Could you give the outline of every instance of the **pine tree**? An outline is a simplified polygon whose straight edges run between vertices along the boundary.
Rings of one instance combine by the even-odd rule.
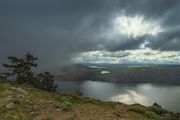
[[[48,72],[42,73],[41,73],[37,76],[36,77],[32,71],[33,68],[37,67],[37,63],[36,62],[37,58],[35,58],[32,54],[28,53],[22,58],[18,58],[14,56],[11,56],[7,58],[10,60],[10,64],[3,64],[4,67],[8,69],[9,72],[5,73],[6,78],[11,77],[12,77],[18,82],[16,83],[23,84],[21,83],[31,85],[37,88],[52,92],[55,92],[57,87],[57,85],[54,85],[54,76]]]
[[[43,72],[45,73],[40,73],[38,76],[39,83],[38,86],[39,88],[47,91],[54,92],[56,91],[57,85],[54,85],[54,76],[48,72]]]
[[[5,73],[5,76],[8,77],[12,77],[19,83],[33,84],[34,80],[34,75],[32,71],[32,68],[37,67],[37,63],[36,62],[37,58],[35,58],[32,54],[28,53],[23,57],[25,58],[18,58],[14,56],[11,56],[7,58],[9,59],[11,64],[3,64],[4,67],[8,69],[9,72]]]

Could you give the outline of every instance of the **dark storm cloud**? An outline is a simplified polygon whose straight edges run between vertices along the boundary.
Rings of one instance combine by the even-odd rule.
[[[160,33],[156,39],[152,39],[149,45],[150,47],[154,49],[165,50],[172,50],[179,51],[180,49],[180,27],[179,27],[172,29],[165,32]]]
[[[132,39],[115,38],[109,41],[108,38],[101,38],[99,37],[102,31],[110,28],[115,15],[123,13],[128,16],[143,15],[145,19],[151,21],[151,20],[160,21],[164,28],[169,29],[166,33],[161,33],[158,38],[152,40],[151,47],[155,49],[168,50],[180,50],[179,45],[174,43],[180,43],[179,28],[174,29],[179,25],[179,9],[180,5],[178,0],[110,0],[42,0],[0,0],[0,61],[4,62],[6,56],[13,55],[21,56],[28,51],[32,52],[39,57],[41,65],[49,69],[49,65],[53,68],[69,62],[71,55],[78,52],[104,49],[113,51],[117,50],[134,49],[138,48],[141,43],[147,38],[144,37]]]
[[[140,14],[144,15],[147,19],[161,18],[163,16],[167,14],[167,12],[171,11],[178,7],[179,7],[179,0],[155,0],[157,1],[149,0],[137,0],[139,1],[135,0],[129,0],[126,8],[125,8],[127,13],[133,15],[136,13],[136,14]]]
[[[129,50],[138,49],[139,47],[143,42],[144,41],[149,37],[147,36],[146,36],[134,38],[122,37],[122,35],[119,39],[118,37],[117,39],[110,42],[106,42],[106,45],[104,42],[105,49],[107,49],[109,51],[113,51],[124,50],[128,49]]]
[[[0,39],[1,43],[0,46],[1,62],[4,62],[3,58],[9,55],[21,55],[28,51],[35,53],[40,59],[41,64],[45,65],[49,70],[49,66],[54,67],[67,63],[72,54],[78,52],[97,49],[97,42],[96,37],[98,33],[100,27],[106,25],[110,15],[108,8],[109,4],[104,4],[103,6],[102,1],[87,1],[81,0],[77,1],[71,0],[58,1],[53,0],[51,1],[43,0],[25,1],[21,0],[13,1],[1,1],[0,8],[1,17],[0,22]]]
[[[121,11],[123,8],[123,13],[128,16],[131,16],[142,15],[146,21],[158,21],[164,30],[165,31],[161,33],[156,37],[146,35],[142,37],[136,38],[135,42],[134,39],[130,39],[122,41],[120,39],[119,43],[115,42],[115,44],[110,44],[110,50],[114,50],[133,49],[137,49],[141,43],[142,43],[146,40],[150,40],[149,41],[148,47],[150,47],[154,49],[163,50],[180,50],[180,13],[180,1],[178,0],[155,0],[157,1],[149,0],[127,0],[124,5],[126,5],[121,9],[117,9]],[[123,1],[119,0],[117,6],[122,3],[122,2]]]

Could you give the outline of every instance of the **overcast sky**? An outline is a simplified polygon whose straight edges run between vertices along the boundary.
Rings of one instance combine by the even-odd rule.
[[[92,61],[97,61],[93,57],[101,54],[104,56],[108,51],[108,57],[112,58],[112,62],[132,61],[132,58],[137,58],[133,61],[147,62],[149,61],[169,62],[178,63],[180,60],[179,56],[180,46],[180,0],[0,0],[0,63],[6,62],[6,57],[10,55],[22,56],[24,54],[29,51],[39,57],[39,62],[42,69],[56,69],[64,64],[68,63],[73,60],[81,60],[82,63],[84,57],[92,56]],[[105,61],[101,56],[97,58],[100,61]],[[116,52],[116,59],[113,58]],[[139,53],[142,59],[138,58]],[[87,53],[89,55],[82,56]],[[169,56],[166,58],[163,56]]]

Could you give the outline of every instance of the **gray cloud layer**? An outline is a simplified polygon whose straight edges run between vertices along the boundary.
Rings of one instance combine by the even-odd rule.
[[[40,0],[1,0],[0,3],[0,61],[4,62],[6,56],[12,55],[16,55],[20,56],[28,51],[32,52],[39,57],[42,65],[46,68],[59,66],[67,62],[73,53],[85,51],[98,50],[104,49],[112,51],[138,48],[141,43],[146,39],[150,39],[149,46],[154,49],[167,50],[180,50],[180,14],[179,16],[180,8],[180,0],[110,0]],[[108,38],[103,38],[99,37],[102,32],[110,28],[112,23],[112,19],[119,13],[129,16],[142,15],[147,21],[159,21],[160,23],[166,31],[161,33],[155,38],[147,36],[131,39],[127,37],[117,37],[112,40],[108,40]]]

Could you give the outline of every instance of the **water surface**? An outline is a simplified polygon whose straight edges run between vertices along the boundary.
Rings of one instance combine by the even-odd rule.
[[[58,91],[63,92],[72,92],[81,91],[85,97],[86,96],[106,101],[117,101],[122,102],[128,104],[139,103],[147,106],[151,105],[155,102],[156,102],[161,105],[165,108],[176,112],[180,112],[180,86],[172,85],[165,85],[145,84],[123,84],[110,82],[94,81],[86,80],[88,81],[55,81],[58,85]]]

